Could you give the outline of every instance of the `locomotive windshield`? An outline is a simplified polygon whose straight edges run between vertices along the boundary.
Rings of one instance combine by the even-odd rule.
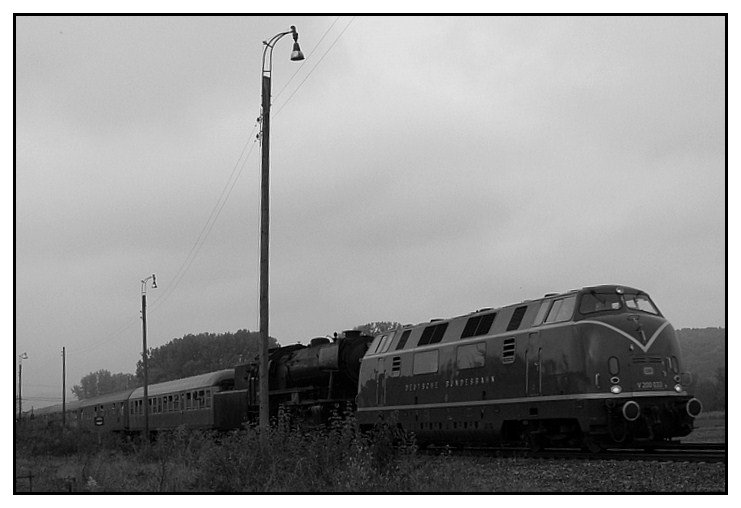
[[[579,312],[585,314],[626,309],[630,311],[641,311],[659,316],[659,312],[646,294],[638,293],[628,293],[624,294],[609,292],[601,292],[591,291],[582,295],[579,307]]]
[[[637,310],[657,315],[660,313],[646,294],[625,294],[624,296],[626,305],[629,309],[633,310]]]

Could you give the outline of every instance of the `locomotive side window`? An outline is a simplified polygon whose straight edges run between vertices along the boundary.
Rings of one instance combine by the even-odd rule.
[[[404,331],[395,349],[395,350],[399,350],[403,349],[410,335],[412,330],[410,329]]]
[[[518,329],[521,323],[527,309],[527,306],[522,306],[517,308],[516,308],[508,325],[506,330],[509,331]]]
[[[387,352],[396,334],[396,331],[392,331],[388,335],[384,335],[384,338],[383,338],[380,346],[379,347],[380,351],[378,352],[383,353]]]
[[[538,312],[534,320],[533,326],[538,326],[543,322],[552,302],[552,301],[548,300],[542,302]]]
[[[375,351],[375,353],[378,353],[383,352],[385,346],[388,340],[389,335],[388,334],[384,334],[381,338]]]
[[[418,374],[434,373],[438,371],[438,350],[434,350],[430,351],[425,351],[414,354],[413,369],[413,374],[417,375]]]
[[[580,313],[585,314],[604,311],[619,310],[622,306],[619,294],[609,293],[597,293],[593,291],[582,295],[579,309]]]
[[[419,341],[418,346],[426,345],[431,344],[438,343],[441,341],[448,326],[448,323],[440,323],[442,324],[433,325],[425,328]]]
[[[484,335],[488,334],[493,323],[496,313],[490,313],[488,314],[480,315],[469,318],[461,335],[461,338],[465,338]]]
[[[569,320],[572,316],[575,304],[576,296],[570,296],[570,297],[559,299],[554,301],[545,323],[551,323]]]
[[[656,315],[660,314],[656,308],[647,296],[642,294],[635,295],[629,294],[625,294],[625,304],[629,309],[638,310]]]
[[[458,347],[456,357],[457,366],[458,370],[481,367],[484,366],[486,351],[486,343],[482,342],[479,343],[462,345]]]

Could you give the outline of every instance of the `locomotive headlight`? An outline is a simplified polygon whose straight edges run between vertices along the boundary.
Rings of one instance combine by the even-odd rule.
[[[622,387],[619,385],[613,385],[612,387],[611,385],[610,391],[614,394],[620,394],[622,391]]]
[[[682,392],[683,388],[682,388],[681,384],[677,384],[674,386],[674,390],[679,393],[680,392]]]

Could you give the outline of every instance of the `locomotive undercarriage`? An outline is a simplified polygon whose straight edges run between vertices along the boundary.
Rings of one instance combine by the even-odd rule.
[[[686,406],[690,397],[681,397],[674,400],[660,399],[650,399],[635,401],[624,399],[611,399],[604,402],[601,409],[604,413],[603,423],[590,425],[589,435],[593,441],[603,446],[619,447],[638,446],[649,448],[653,445],[664,443],[673,439],[684,437],[692,431],[694,418],[687,413]],[[634,418],[630,413],[626,416],[624,409],[626,404],[637,404],[640,411]]]
[[[403,409],[391,412],[387,411],[373,412],[376,422],[393,423],[414,434],[419,445],[434,444],[464,445],[473,443],[500,446],[524,446],[534,450],[545,448],[581,448],[594,452],[609,448],[638,446],[648,448],[685,436],[691,432],[693,419],[687,412],[688,397],[673,397],[670,401],[663,397],[630,399],[626,397],[610,399],[577,399],[568,401],[520,403],[458,408]],[[627,419],[623,409],[626,403],[636,404],[640,411],[633,420]],[[367,412],[360,420],[367,427],[371,425]],[[627,413],[631,419],[634,414]]]

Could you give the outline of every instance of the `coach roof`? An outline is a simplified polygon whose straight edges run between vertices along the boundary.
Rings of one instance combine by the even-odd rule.
[[[154,396],[164,394],[181,392],[210,387],[218,385],[222,382],[234,378],[234,369],[227,369],[219,371],[186,378],[159,383],[148,386],[148,396]],[[131,395],[131,399],[143,398],[143,387],[138,387]]]

